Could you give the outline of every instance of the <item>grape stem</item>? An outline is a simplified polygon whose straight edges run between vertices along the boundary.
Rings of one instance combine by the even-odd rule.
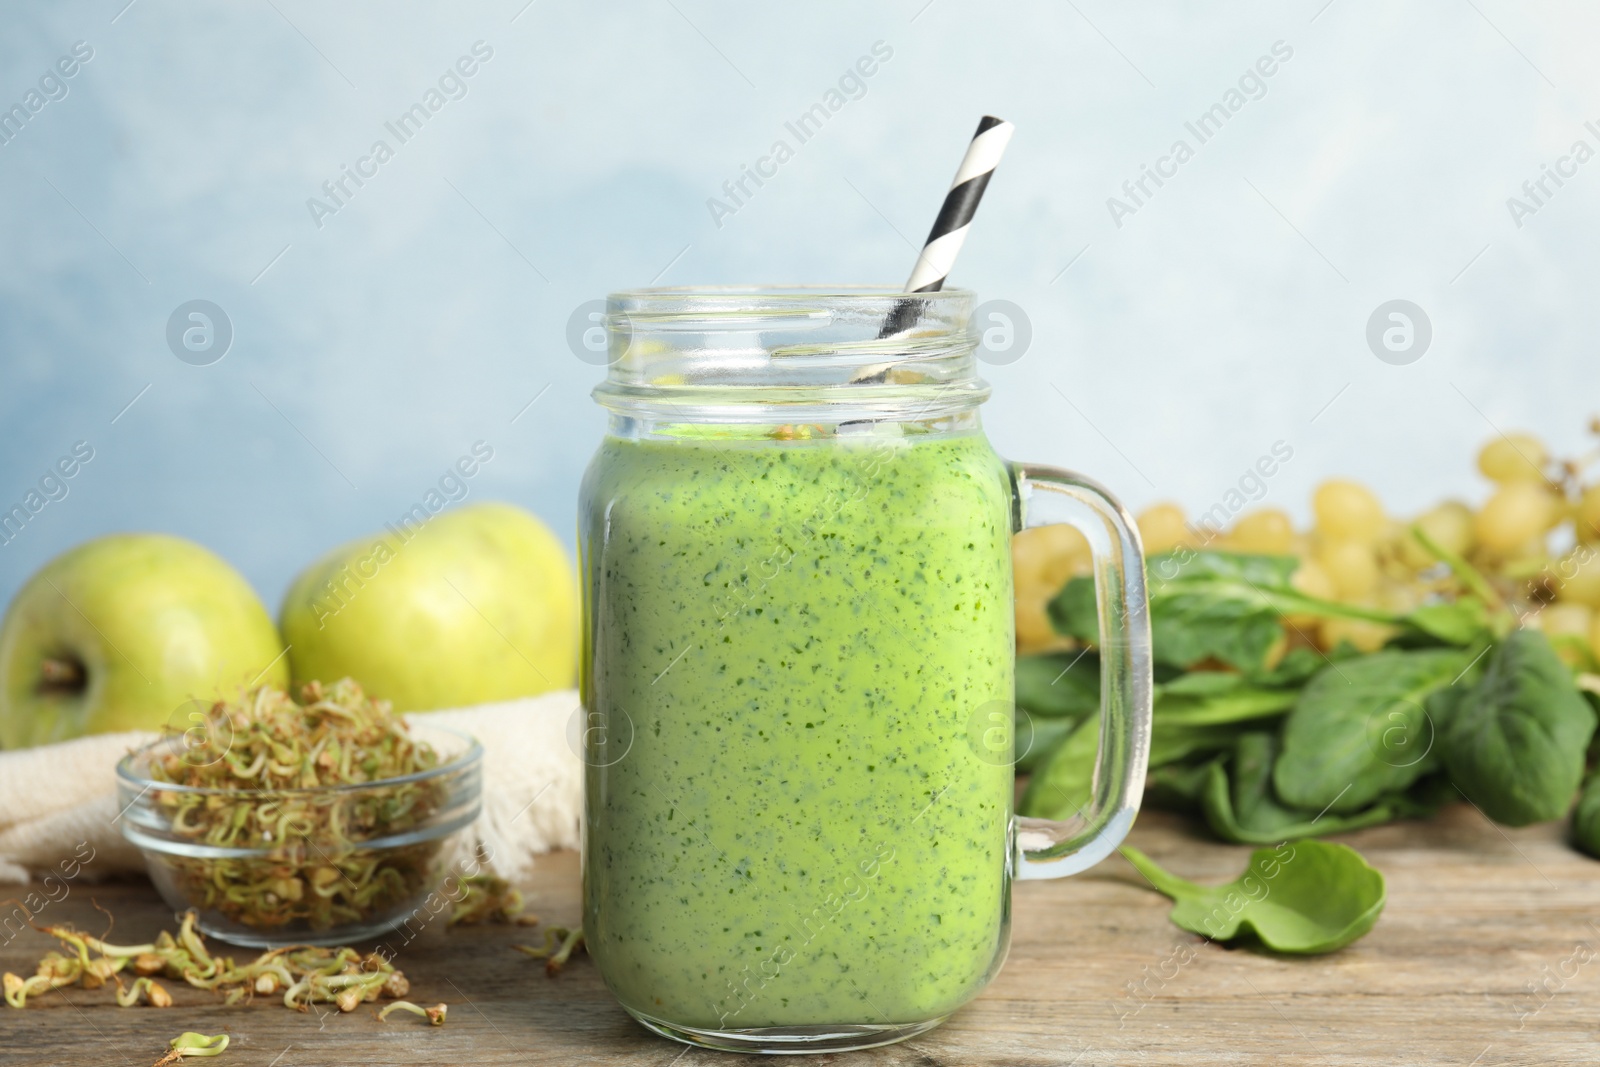
[[[1413,524],[1410,529],[1412,534],[1422,546],[1440,561],[1447,565],[1457,578],[1488,605],[1496,610],[1506,610],[1507,606],[1502,596],[1492,587],[1481,573],[1461,556],[1439,544],[1418,524]]]

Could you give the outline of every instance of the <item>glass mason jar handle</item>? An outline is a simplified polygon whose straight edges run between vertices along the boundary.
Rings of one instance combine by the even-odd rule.
[[[1016,878],[1023,879],[1058,878],[1089,868],[1114,851],[1131,828],[1142,798],[1149,755],[1152,707],[1152,663],[1150,626],[1142,550],[1136,526],[1121,505],[1099,484],[1066,470],[1038,465],[1010,464],[1016,494],[1018,530],[1066,522],[1084,535],[1091,549],[1097,604],[1101,674],[1100,740],[1089,804],[1071,819],[1060,821],[1018,816]]]

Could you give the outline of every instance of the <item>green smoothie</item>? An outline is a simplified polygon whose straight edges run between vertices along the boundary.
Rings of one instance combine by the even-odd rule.
[[[1008,851],[1013,777],[1008,758],[972,741],[1013,692],[1011,493],[1006,469],[980,432],[904,435],[803,437],[798,430],[760,436],[605,441],[585,478],[581,539],[585,592],[584,704],[589,716],[584,878],[586,943],[616,997],[635,1013],[682,1026],[729,1029],[859,1022],[909,1023],[942,1017],[970,999],[999,966],[1009,931]]]

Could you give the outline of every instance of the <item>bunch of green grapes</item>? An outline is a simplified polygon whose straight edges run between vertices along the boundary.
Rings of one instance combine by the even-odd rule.
[[[1598,456],[1594,452],[1577,459],[1552,461],[1538,439],[1526,434],[1510,434],[1492,441],[1479,452],[1478,467],[1497,487],[1473,519],[1474,542],[1468,558],[1494,579],[1522,614],[1523,625],[1544,630],[1564,653],[1581,648],[1591,657],[1590,666],[1600,659],[1600,482],[1586,482],[1585,472]],[[1593,421],[1589,430],[1600,435],[1600,420]]]
[[[1388,515],[1374,492],[1356,482],[1334,478],[1319,485],[1312,496],[1313,526],[1300,532],[1284,510],[1264,508],[1242,514],[1228,530],[1216,531],[1193,524],[1179,505],[1161,502],[1136,517],[1148,554],[1186,547],[1296,556],[1300,561],[1293,583],[1304,592],[1323,598],[1402,612],[1432,600],[1448,599],[1463,591],[1459,578],[1412,532],[1419,527],[1434,545],[1470,563],[1491,582],[1527,625],[1545,630],[1565,653],[1592,666],[1600,659],[1600,482],[1585,483],[1585,472],[1600,452],[1575,460],[1553,460],[1541,441],[1529,433],[1497,435],[1478,452],[1477,466],[1494,486],[1477,510],[1462,501],[1446,500],[1407,520]],[[1014,543],[1019,651],[1034,652],[1069,644],[1052,632],[1044,607],[1070,576],[1089,573],[1088,545],[1074,530],[1051,527],[1020,533]],[[1287,617],[1288,646],[1309,645],[1328,650],[1345,641],[1364,651],[1380,648],[1394,633],[1384,625],[1350,620]],[[1600,419],[1589,428],[1600,435]]]
[[[1072,640],[1055,633],[1046,613],[1047,604],[1073,576],[1090,573],[1090,552],[1087,540],[1076,530],[1068,526],[1054,525],[1022,531],[1015,536],[1012,543],[1016,613],[1016,635],[1019,654],[1073,647]]]

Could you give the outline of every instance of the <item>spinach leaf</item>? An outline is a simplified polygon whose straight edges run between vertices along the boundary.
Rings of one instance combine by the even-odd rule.
[[[1100,715],[1096,712],[1076,725],[1068,736],[1032,774],[1018,806],[1018,813],[1026,816],[1056,819],[1070,818],[1088,805],[1092,792],[1092,777],[1099,743]]]
[[[1022,656],[1017,659],[1015,684],[1017,704],[1038,716],[1065,717],[1076,720],[1085,717],[1098,709],[1100,700],[1099,673],[1099,657],[1092,652],[1069,652]]]
[[[1153,724],[1151,739],[1150,766],[1158,767],[1186,760],[1191,757],[1224,751],[1230,748],[1239,730],[1231,723],[1190,725],[1186,723],[1158,721]]]
[[[1175,811],[1199,811],[1202,797],[1212,766],[1221,757],[1213,757],[1207,761],[1196,764],[1175,763],[1152,769],[1146,776],[1145,802],[1149,807]]]
[[[1246,671],[1261,670],[1271,649],[1283,640],[1282,616],[1299,612],[1392,622],[1398,618],[1390,613],[1317,599],[1297,591],[1289,582],[1300,561],[1293,557],[1182,549],[1150,557],[1146,562],[1155,662],[1184,669],[1211,658]],[[1077,578],[1070,581],[1047,608],[1056,630],[1089,642],[1097,639],[1098,627],[1092,578]]]
[[[1017,746],[1026,746],[1015,765],[1015,772],[1025,774],[1032,773],[1045,763],[1076,727],[1077,721],[1071,718],[1036,715],[1019,705],[1014,709],[1015,735]]]
[[[1169,726],[1186,725],[1191,726],[1236,724],[1276,717],[1289,710],[1295,702],[1297,694],[1292,690],[1260,688],[1240,682],[1209,695],[1189,695],[1171,684],[1158,687],[1153,712],[1156,721]],[[1213,674],[1213,677],[1241,679],[1239,675]],[[1183,676],[1180,680],[1198,677],[1192,674]]]
[[[1251,682],[1259,686],[1273,688],[1298,688],[1302,686],[1329,662],[1338,658],[1337,654],[1326,655],[1311,648],[1302,646],[1290,650],[1272,670],[1254,672],[1248,676]]]
[[[1194,697],[1209,697],[1236,691],[1245,684],[1245,675],[1230,671],[1198,670],[1179,675],[1161,684],[1158,690],[1158,695]]]
[[[1590,776],[1581,793],[1572,819],[1571,838],[1573,845],[1581,851],[1593,857],[1600,858],[1600,773]]]
[[[1272,791],[1272,771],[1279,747],[1278,736],[1267,731],[1250,731],[1239,735],[1232,758],[1231,775],[1223,759],[1209,764],[1200,799],[1207,822],[1221,839],[1246,844],[1267,844],[1350,831],[1425,812],[1429,807],[1398,794],[1386,797],[1362,811],[1346,815],[1322,814],[1290,808],[1279,802]]]
[[[1018,806],[1018,813],[1026,816],[1059,819],[1071,817],[1087,804],[1091,795],[1092,779],[1099,738],[1100,716],[1097,712],[1072,728],[1072,732],[1048,756],[1033,764],[1032,774]],[[1239,730],[1232,723],[1212,724],[1194,724],[1162,721],[1158,716],[1153,723],[1149,768],[1153,770],[1198,756],[1207,756],[1230,749]],[[1034,719],[1035,729],[1048,720]]]
[[[1433,723],[1423,707],[1428,694],[1449,684],[1470,662],[1461,650],[1411,651],[1386,650],[1332,664],[1317,674],[1302,692],[1283,724],[1283,750],[1273,771],[1277,795],[1290,806],[1315,812],[1354,813],[1367,807],[1384,794],[1403,790],[1435,766]]]
[[[1493,636],[1489,617],[1482,601],[1475,597],[1464,597],[1451,602],[1425,605],[1410,612],[1405,618],[1406,627],[1444,644],[1464,647],[1485,641]]]
[[[1245,873],[1230,883],[1215,887],[1201,886],[1168,873],[1135,848],[1124,846],[1120,851],[1158,891],[1175,901],[1169,918],[1181,928],[1221,942],[1251,932],[1267,949],[1290,954],[1322,954],[1342,948],[1368,932],[1375,924],[1386,902],[1384,878],[1355,851],[1341,844],[1307,841],[1254,852]]]
[[[1094,579],[1087,576],[1079,576],[1069,580],[1061,590],[1046,606],[1047,614],[1056,632],[1085,642],[1097,642],[1099,631]],[[1147,592],[1149,560],[1147,560]]]
[[[1091,651],[1021,656],[1016,664],[1015,734],[1019,747],[1027,740],[1028,746],[1017,760],[1016,768],[1019,773],[1033,773],[1045,764],[1081,720],[1095,713],[1099,706],[1099,657]]]
[[[1459,680],[1454,684],[1437,690],[1428,696],[1424,703],[1425,711],[1437,734],[1439,726],[1453,717],[1456,710],[1475,682],[1462,685]]]
[[[1506,636],[1490,653],[1482,678],[1470,689],[1453,699],[1439,731],[1442,760],[1456,786],[1491,819],[1513,827],[1558,818],[1567,810],[1583,776],[1585,751],[1596,729],[1595,714],[1575,686],[1570,670],[1560,660],[1543,633],[1520,629]]]

